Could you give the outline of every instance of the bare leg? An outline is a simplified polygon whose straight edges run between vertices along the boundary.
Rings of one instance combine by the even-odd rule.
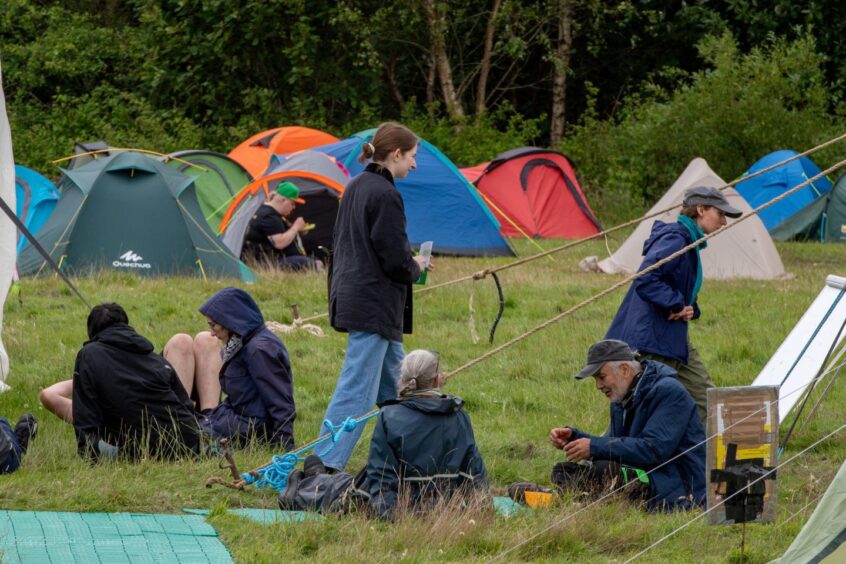
[[[39,400],[46,409],[64,421],[68,423],[72,424],[72,404],[73,380],[65,380],[56,383],[41,391],[39,395]]]
[[[193,346],[195,366],[195,382],[200,400],[200,410],[217,407],[220,401],[221,389],[220,385],[219,374],[222,364],[219,342],[210,332],[201,332],[194,339]]]
[[[195,366],[193,348],[193,340],[189,334],[180,333],[173,336],[167,343],[164,348],[163,355],[170,363],[174,368],[186,392],[190,396],[193,389],[195,377]]]

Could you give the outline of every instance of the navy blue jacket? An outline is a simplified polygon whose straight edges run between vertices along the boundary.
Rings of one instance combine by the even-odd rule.
[[[667,319],[671,312],[678,312],[688,305],[693,305],[695,319],[700,315],[698,305],[691,302],[697,274],[697,252],[692,249],[633,282],[604,338],[622,340],[638,351],[652,353],[684,363],[688,363],[688,323],[680,320],[671,321]],[[681,223],[666,223],[655,220],[650,237],[645,241],[643,251],[644,259],[639,270],[642,270],[694,242],[688,231]]]
[[[693,399],[677,379],[677,373],[671,368],[657,361],[644,361],[642,374],[636,383],[627,412],[619,402],[611,403],[609,432],[604,436],[592,436],[573,428],[573,439],[590,438],[590,457],[600,460],[609,460],[648,471],[655,469],[649,476],[651,493],[649,504],[650,509],[690,508],[693,504],[702,505],[706,496],[705,483],[706,450],[704,433]],[[663,466],[657,467],[677,456],[674,460]]]
[[[265,327],[263,317],[256,303],[248,293],[238,288],[228,287],[219,291],[200,307],[199,311],[232,332],[242,337],[242,348],[221,367],[220,374],[221,390],[228,395],[211,416],[216,433],[222,435],[248,437],[251,432],[257,430],[272,441],[288,446],[293,445],[293,426],[296,415],[293,393],[292,372],[287,348],[278,337]]]
[[[446,395],[438,397],[422,397],[387,401],[378,417],[371,442],[369,456],[365,470],[365,483],[360,489],[370,495],[370,505],[374,512],[384,518],[393,518],[401,482],[407,488],[412,506],[421,510],[436,503],[441,496],[448,496],[460,489],[487,489],[487,476],[484,462],[476,444],[469,416],[462,410],[463,402],[460,398]]]
[[[403,333],[412,333],[412,299],[411,284],[420,277],[421,271],[413,258],[406,232],[406,221],[402,197],[394,185],[391,173],[385,169],[371,163],[366,170],[352,180],[345,190],[336,223],[333,256],[330,266],[329,311],[331,325],[338,331],[361,331],[378,334],[388,340],[402,341]]]

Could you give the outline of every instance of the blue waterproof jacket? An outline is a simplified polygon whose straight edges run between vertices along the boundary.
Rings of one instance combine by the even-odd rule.
[[[642,373],[636,384],[627,411],[619,401],[611,403],[609,432],[604,436],[592,436],[573,428],[573,439],[590,438],[590,457],[600,460],[609,460],[648,471],[655,469],[649,476],[651,494],[649,502],[649,509],[686,509],[704,503],[706,493],[705,486],[706,457],[705,436],[693,399],[678,380],[676,371],[660,362],[644,360]],[[672,459],[667,465],[656,467]]]
[[[221,390],[228,395],[210,416],[214,436],[246,439],[255,432],[285,447],[293,447],[293,425],[296,415],[293,393],[292,373],[288,352],[282,341],[264,325],[264,319],[256,303],[248,293],[238,288],[228,287],[219,291],[200,307],[199,311],[232,332],[242,337],[242,348],[221,367],[220,374]]]
[[[667,319],[670,313],[680,311],[687,305],[693,305],[695,319],[701,315],[697,303],[691,303],[697,274],[697,252],[693,249],[634,281],[630,287],[604,338],[622,340],[638,351],[652,353],[688,364],[688,323],[680,320],[671,321]],[[682,224],[655,221],[649,238],[645,241],[643,251],[644,259],[639,270],[643,270],[693,242],[690,233]]]
[[[462,410],[463,402],[459,397],[445,395],[438,397],[417,397],[387,401],[377,419],[364,476],[366,482],[359,488],[370,500],[370,505],[374,513],[384,518],[393,518],[400,491],[406,487],[412,508],[419,510],[431,509],[440,499],[459,493],[487,489],[487,475],[485,465],[476,443],[469,416]]]

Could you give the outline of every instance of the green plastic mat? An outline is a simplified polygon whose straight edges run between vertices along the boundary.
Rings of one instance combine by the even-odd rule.
[[[13,563],[131,562],[145,563],[166,562],[190,563],[195,562],[232,562],[232,558],[224,545],[220,542],[214,529],[201,516],[185,515],[11,511],[0,511],[0,562]]]
[[[261,524],[268,524],[298,522],[306,520],[318,520],[322,519],[322,515],[313,512],[293,511],[283,511],[276,509],[244,508],[237,509],[228,509],[227,513],[248,519]],[[206,509],[200,509],[182,508],[183,512],[190,514],[207,516],[211,512]]]

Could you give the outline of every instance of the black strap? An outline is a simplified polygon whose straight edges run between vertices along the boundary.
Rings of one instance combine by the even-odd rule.
[[[2,197],[0,197],[0,209],[10,218],[20,231],[49,264],[68,286],[90,310],[90,305],[66,275],[59,267],[52,258],[10,208]]]

